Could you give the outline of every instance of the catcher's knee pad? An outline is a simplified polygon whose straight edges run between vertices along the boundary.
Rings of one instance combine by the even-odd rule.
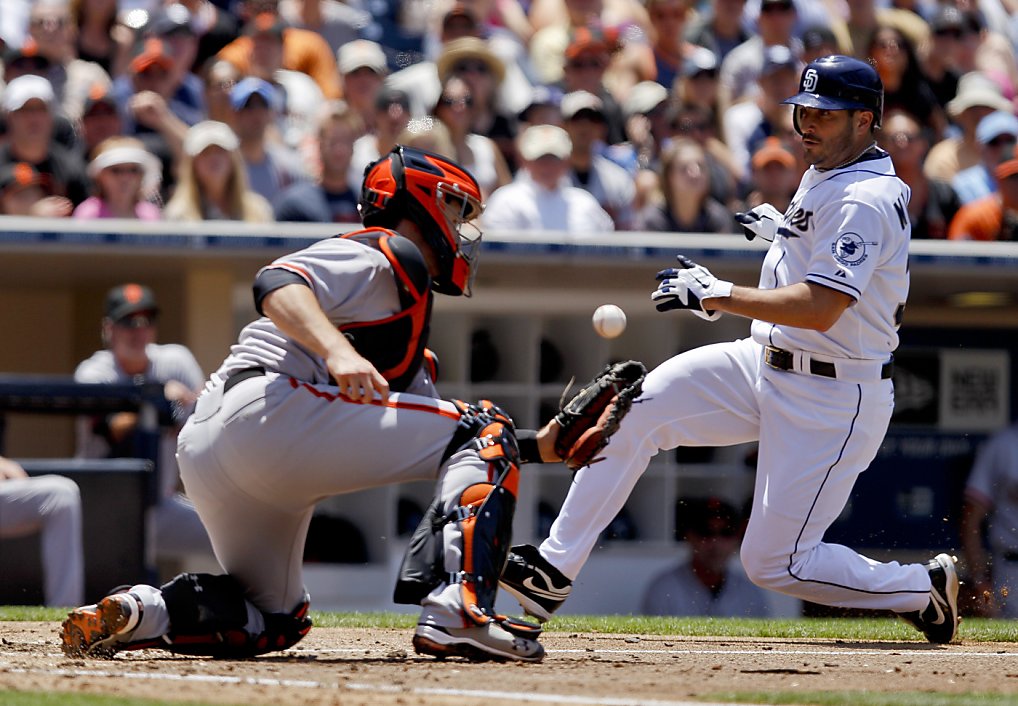
[[[221,657],[245,657],[288,648],[299,641],[311,629],[311,622],[307,615],[309,605],[306,599],[289,613],[267,613],[259,611],[246,601],[242,587],[232,576],[185,573],[178,576],[161,588],[170,619],[170,631],[159,645],[130,645],[135,648],[159,646],[177,653]],[[261,614],[262,620],[253,622],[248,608]]]

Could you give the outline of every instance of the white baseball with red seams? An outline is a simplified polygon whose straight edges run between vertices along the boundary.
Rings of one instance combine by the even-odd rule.
[[[619,306],[612,304],[605,304],[598,307],[595,311],[592,317],[592,321],[593,327],[599,336],[608,339],[616,338],[625,331],[627,324],[627,318],[625,313]]]

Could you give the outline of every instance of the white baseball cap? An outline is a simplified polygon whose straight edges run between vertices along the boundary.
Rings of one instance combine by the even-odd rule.
[[[624,105],[624,110],[627,117],[639,114],[649,114],[656,108],[668,100],[668,90],[661,84],[655,81],[643,81],[632,87]]]
[[[51,84],[46,78],[31,74],[27,74],[16,78],[9,82],[2,92],[2,107],[5,112],[11,112],[19,110],[29,101],[35,99],[41,100],[50,107],[55,100],[55,95]]]
[[[604,112],[604,105],[602,99],[595,95],[585,90],[578,90],[565,94],[562,98],[560,104],[560,110],[563,118],[569,120],[582,110],[588,110],[599,114],[603,116]]]
[[[199,154],[209,147],[215,145],[229,151],[238,149],[239,141],[236,135],[230,127],[222,122],[209,120],[198,123],[188,129],[183,142],[183,148],[186,154],[193,157]]]
[[[366,67],[381,75],[386,75],[388,71],[386,55],[380,44],[369,40],[359,39],[348,42],[339,48],[337,55],[338,68],[341,74],[346,74],[361,68]]]
[[[572,152],[572,144],[568,133],[561,127],[545,124],[530,126],[519,135],[518,146],[520,154],[526,161],[533,161],[547,155],[551,155],[566,160]]]

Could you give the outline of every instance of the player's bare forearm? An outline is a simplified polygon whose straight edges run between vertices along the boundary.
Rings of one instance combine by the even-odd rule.
[[[270,292],[263,300],[262,305],[264,312],[282,332],[325,360],[326,365],[342,393],[356,401],[367,402],[373,397],[373,392],[378,392],[384,400],[388,395],[389,387],[387,382],[368,360],[362,357],[323,312],[310,288],[299,284],[291,284]]]
[[[782,325],[811,330],[826,331],[835,323],[852,301],[851,297],[833,289],[812,283],[802,282],[774,289],[763,289],[752,287],[734,286],[729,297],[707,299],[702,303],[706,310],[716,310]]]
[[[561,457],[555,452],[555,441],[558,435],[560,428],[559,424],[553,419],[538,431],[536,437],[538,448],[542,462],[547,463],[561,461]]]

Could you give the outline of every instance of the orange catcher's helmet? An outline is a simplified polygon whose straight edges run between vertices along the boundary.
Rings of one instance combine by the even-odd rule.
[[[480,189],[475,179],[462,167],[445,157],[419,149],[397,145],[388,154],[366,168],[360,197],[359,208],[363,224],[369,227],[395,228],[404,217],[417,224],[439,263],[439,273],[432,278],[432,289],[438,293],[469,296],[480,248],[481,232],[471,221],[479,217],[483,209]]]

